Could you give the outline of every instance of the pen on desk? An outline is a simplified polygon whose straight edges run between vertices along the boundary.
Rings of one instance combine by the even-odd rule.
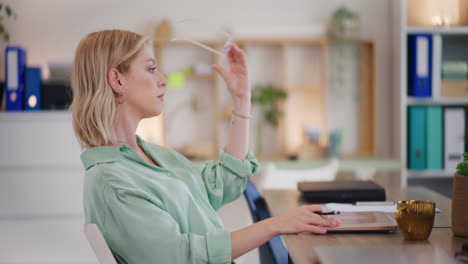
[[[321,212],[316,212],[316,214],[321,215],[335,215],[340,214],[340,211],[323,211]]]

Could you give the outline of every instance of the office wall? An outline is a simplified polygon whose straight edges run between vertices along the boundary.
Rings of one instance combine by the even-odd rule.
[[[210,0],[185,1],[181,0],[162,1],[158,0],[142,0],[138,1],[120,0],[74,0],[12,0],[4,2],[9,3],[18,14],[17,20],[7,22],[11,35],[11,43],[24,45],[28,51],[28,64],[42,65],[47,76],[47,60],[71,60],[75,49],[80,39],[86,34],[96,30],[117,28],[133,30],[141,33],[154,31],[156,25],[164,16],[172,21],[188,20],[192,22],[179,23],[175,29],[176,34],[203,38],[212,36],[220,28],[232,25],[285,25],[326,24],[332,11],[338,6],[345,4],[361,15],[363,37],[375,39],[377,48],[377,90],[376,94],[377,118],[377,153],[382,156],[390,156],[392,152],[391,116],[394,111],[391,101],[394,82],[391,78],[391,45],[390,28],[391,24],[390,7],[391,0],[331,0],[327,1],[311,0],[261,0],[257,1],[247,0],[228,1]]]

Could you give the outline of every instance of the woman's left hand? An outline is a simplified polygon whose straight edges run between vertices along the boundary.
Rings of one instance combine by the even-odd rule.
[[[248,78],[247,63],[245,53],[235,44],[233,43],[229,45],[230,50],[227,55],[229,60],[230,66],[230,72],[224,69],[219,65],[213,63],[212,68],[218,72],[223,78],[226,83],[228,89],[230,93],[234,100],[250,100],[250,90]]]

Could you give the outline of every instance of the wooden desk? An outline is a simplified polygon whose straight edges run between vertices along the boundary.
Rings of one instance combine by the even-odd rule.
[[[453,236],[451,228],[451,200],[426,188],[417,187],[419,188],[397,189],[387,190],[387,200],[404,200],[408,199],[431,200],[435,202],[437,207],[443,212],[436,214],[434,228],[430,236],[428,241],[419,242],[405,241],[399,232],[389,233],[357,233],[337,234],[317,235],[309,233],[305,233],[290,235],[283,235],[282,237],[288,249],[292,259],[295,264],[310,263],[318,263],[318,260],[313,249],[315,246],[336,245],[371,245],[394,244],[412,244],[416,243],[429,244],[443,248],[448,254],[452,255],[461,250],[462,243],[468,243],[468,238],[460,238]],[[295,190],[265,190],[261,193],[266,200],[273,216],[281,214],[289,210],[306,203],[301,198],[301,194]]]

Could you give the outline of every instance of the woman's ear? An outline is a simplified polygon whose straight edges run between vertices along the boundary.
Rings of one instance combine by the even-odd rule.
[[[122,80],[123,76],[122,75],[117,69],[113,68],[111,68],[108,72],[107,76],[107,80],[111,88],[113,89],[115,93],[118,93],[122,91]]]

